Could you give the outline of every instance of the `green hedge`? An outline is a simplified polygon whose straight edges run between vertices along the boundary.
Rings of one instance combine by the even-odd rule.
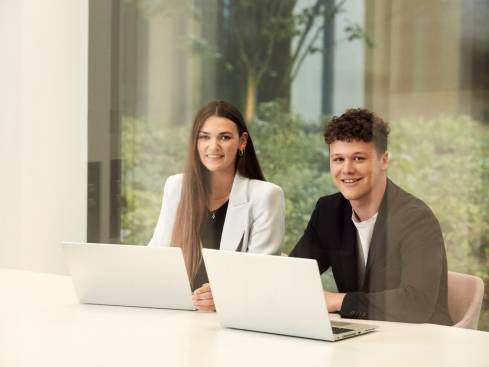
[[[425,201],[432,209],[441,223],[447,250],[449,269],[479,275],[485,279],[487,289],[489,276],[489,134],[487,127],[466,117],[441,117],[436,119],[408,119],[391,122],[390,150],[391,156],[389,176],[402,187]],[[316,202],[319,197],[336,191],[330,179],[327,149],[321,136],[322,126],[317,123],[307,123],[297,116],[286,112],[281,103],[268,103],[260,105],[257,120],[249,126],[266,179],[283,187],[286,199],[286,232],[283,252],[288,253],[302,234]],[[143,244],[149,242],[160,210],[163,181],[170,175],[182,171],[190,124],[168,127],[125,117],[123,121],[122,236],[123,243]],[[481,328],[489,331],[489,310],[486,302],[481,321]],[[326,277],[325,284],[330,287],[335,287],[330,278]]]
[[[122,226],[121,237],[122,243],[133,244],[146,244],[150,240],[158,218],[161,205],[164,181],[169,176],[182,171],[186,151],[187,139],[190,126],[188,124],[175,127],[161,126],[149,123],[148,121],[124,117],[122,123],[122,180],[121,184],[122,196]]]
[[[487,142],[489,135],[486,127],[466,117],[441,117],[433,120],[400,120],[392,123],[391,146],[391,160],[389,174],[395,181],[408,191],[423,199],[432,209],[440,221],[444,235],[450,270],[472,273],[484,277],[489,277],[489,222],[488,218],[489,198],[489,187],[487,180],[488,168],[488,157]]]

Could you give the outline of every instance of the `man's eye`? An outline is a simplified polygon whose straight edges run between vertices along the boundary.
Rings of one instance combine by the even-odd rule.
[[[354,157],[354,160],[357,161],[361,161],[365,160],[365,157]]]
[[[335,158],[334,157],[333,162],[338,163],[339,163],[343,162],[343,158]]]

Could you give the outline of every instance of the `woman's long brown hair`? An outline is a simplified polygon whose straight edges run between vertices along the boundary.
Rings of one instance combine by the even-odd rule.
[[[265,180],[250,136],[243,117],[239,110],[230,103],[223,101],[213,101],[202,107],[197,113],[195,117],[189,140],[186,162],[184,172],[180,203],[177,210],[172,236],[172,245],[181,247],[189,277],[193,281],[202,260],[200,235],[201,227],[209,196],[209,172],[201,162],[197,148],[198,135],[205,121],[212,116],[222,117],[233,121],[237,127],[240,138],[244,132],[248,133],[248,139],[243,156],[236,155],[236,169],[242,176],[252,179]]]

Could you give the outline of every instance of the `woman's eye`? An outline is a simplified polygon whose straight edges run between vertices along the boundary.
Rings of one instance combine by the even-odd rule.
[[[205,140],[209,139],[209,136],[207,135],[198,135],[198,139],[201,140]]]
[[[231,136],[225,135],[223,136],[222,136],[219,138],[223,141],[227,141],[231,139]]]

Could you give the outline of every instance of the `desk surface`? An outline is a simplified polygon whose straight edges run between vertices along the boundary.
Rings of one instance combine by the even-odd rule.
[[[489,366],[489,333],[428,324],[417,325],[398,323],[369,321],[380,326],[376,332],[335,343],[239,330],[221,328],[215,314],[186,311],[78,304],[70,278],[65,276],[0,269],[0,367],[25,366],[182,366],[297,366],[428,366]]]

